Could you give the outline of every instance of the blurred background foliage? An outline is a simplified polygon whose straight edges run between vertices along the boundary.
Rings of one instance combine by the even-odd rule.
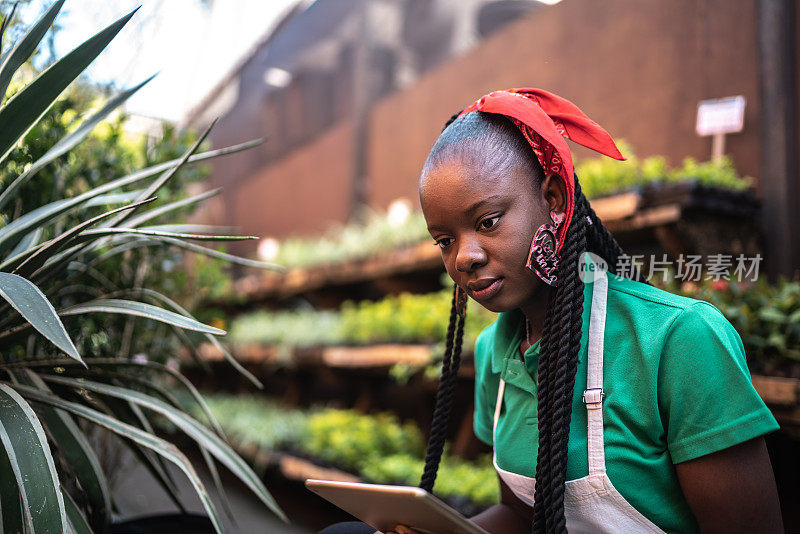
[[[237,316],[231,323],[228,339],[233,344],[258,343],[287,348],[320,345],[364,345],[378,343],[438,343],[444,341],[449,318],[452,290],[452,286],[437,292],[426,294],[414,294],[406,293],[388,296],[378,301],[345,302],[339,311],[302,310],[270,312],[262,311]],[[495,319],[495,314],[474,303],[469,308],[465,330],[465,347],[471,346],[479,332]]]
[[[319,463],[332,465],[357,475],[372,483],[416,485],[424,463],[425,444],[422,432],[412,422],[401,422],[393,413],[381,412],[366,415],[352,410],[317,407],[305,410],[291,409],[269,400],[247,395],[236,396],[219,393],[207,396],[209,408],[222,425],[231,440],[241,449],[255,447],[258,451],[287,452],[310,458]],[[481,455],[472,462],[460,459],[446,452],[437,478],[437,494],[446,498],[467,499],[478,506],[487,506],[499,500],[499,490],[490,455]]]

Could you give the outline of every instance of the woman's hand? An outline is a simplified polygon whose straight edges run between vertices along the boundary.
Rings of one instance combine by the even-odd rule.
[[[723,533],[783,533],[783,528],[776,486],[764,439],[756,438],[732,447],[676,465],[677,474],[684,495],[697,520],[703,534]]]

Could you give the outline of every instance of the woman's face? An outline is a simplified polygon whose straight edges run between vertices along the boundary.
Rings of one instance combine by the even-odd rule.
[[[561,180],[552,176],[546,177],[541,186],[537,186],[530,170],[516,167],[493,169],[488,167],[481,158],[466,158],[454,156],[437,164],[422,176],[420,183],[420,201],[430,234],[441,248],[442,257],[449,276],[475,300],[491,311],[500,312],[512,310],[533,302],[544,283],[535,273],[525,266],[534,233],[540,225],[552,222],[549,215],[551,208],[563,213],[565,195]]]

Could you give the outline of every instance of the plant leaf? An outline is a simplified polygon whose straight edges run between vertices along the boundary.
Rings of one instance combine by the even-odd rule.
[[[197,244],[168,237],[160,237],[159,239],[165,243],[172,245],[194,252],[226,261],[235,264],[263,269],[279,271],[284,271],[285,269],[279,265],[250,259],[237,256],[206,247]]]
[[[45,263],[47,259],[61,250],[87,228],[98,223],[102,220],[115,214],[121,212],[135,209],[146,203],[152,202],[156,198],[150,198],[121,207],[101,214],[77,225],[48,241],[40,245],[14,269],[14,273],[26,276],[35,271]],[[11,262],[4,262],[4,265]]]
[[[238,372],[259,389],[263,390],[264,386],[254,375],[245,369],[215,337],[209,334],[204,334],[205,337],[220,350],[228,361]],[[166,296],[153,290],[146,288],[140,288],[132,290],[126,290],[121,293],[137,294],[136,293],[148,296],[170,307],[180,314],[191,319],[196,320],[188,311],[173,300]]]
[[[153,196],[190,158],[193,153],[198,149],[200,145],[205,139],[216,122],[216,118],[189,148],[178,161],[152,184],[148,187],[142,193],[139,200]],[[105,225],[111,227],[117,225],[130,217],[130,214],[120,214]]]
[[[12,20],[14,16],[20,0],[16,0],[13,5],[10,13],[0,24],[0,64],[4,63],[11,50],[3,51],[3,45],[5,32],[8,26]],[[0,99],[0,103],[2,103],[2,99]]]
[[[85,231],[82,235],[84,239],[94,239],[101,237],[125,234],[139,235],[151,237],[198,240],[203,241],[239,241],[257,239],[253,236],[210,235],[198,234],[189,234],[139,228],[127,228],[105,227]]]
[[[46,112],[66,87],[85,70],[88,65],[99,55],[133,15],[135,10],[116,21],[90,38],[52,65],[27,86],[10,98],[0,110],[0,163],[4,160],[14,146]],[[0,195],[0,209],[12,197]]]
[[[28,403],[8,384],[0,383],[0,441],[9,459],[13,473],[19,487],[25,531],[62,533],[66,526],[65,509],[53,458],[43,429],[35,413]]]
[[[213,235],[234,237],[237,227],[216,225],[188,223],[175,223],[173,224],[164,224],[156,225],[138,226],[139,230],[169,232],[173,233],[184,234]],[[257,236],[235,236],[241,238],[257,239]]]
[[[66,531],[76,534],[93,534],[92,530],[79,508],[67,491],[65,491],[62,486],[61,491],[65,506],[65,510],[68,523],[68,530]]]
[[[222,188],[216,188],[197,195],[176,201],[151,209],[141,214],[132,217],[119,226],[122,227],[136,227],[147,221],[163,215],[172,211],[198,203],[217,195],[221,192]]]
[[[213,458],[205,448],[200,447],[201,454],[212,478],[213,483],[222,503],[224,511],[230,520],[235,524],[236,524],[235,516],[232,509],[226,492],[221,480],[217,467]]]
[[[77,128],[62,138],[42,156],[34,162],[5,189],[0,196],[0,209],[14,193],[41,169],[71,149],[80,142],[104,119],[115,109],[121,105],[131,96],[155,76],[151,77],[131,88],[116,95],[107,101],[103,107],[81,123]]]
[[[65,0],[57,0],[47,11],[29,30],[26,34],[5,57],[0,68],[0,102],[4,101],[8,86],[13,76],[17,70],[23,63],[29,59],[48,30],[62,7]]]
[[[84,418],[132,440],[156,452],[177,465],[187,476],[192,484],[212,522],[217,532],[223,533],[224,529],[213,504],[202,482],[195,471],[191,463],[175,445],[135,427],[121,422],[112,417],[78,403],[66,401],[54,395],[47,394],[38,390],[24,386],[18,386],[21,395],[33,401],[44,403],[65,410],[78,416]]]
[[[99,532],[105,531],[108,525],[111,506],[108,484],[97,456],[83,433],[68,413],[46,405],[41,411],[44,424],[53,441],[74,471],[79,482],[86,493],[91,506],[91,522],[94,529]],[[39,389],[48,393],[52,393],[47,386],[36,373],[28,369],[23,369],[24,373],[14,373],[14,377],[23,384]]]
[[[25,235],[9,254],[10,259],[25,252],[34,247],[38,244],[44,230],[40,227]]]
[[[65,353],[85,366],[76,348],[52,305],[37,286],[23,277],[10,273],[0,272],[0,295],[29,322],[31,326],[39,332]]]
[[[135,201],[139,196],[143,190],[135,190],[127,192],[113,193],[99,196],[92,199],[85,203],[84,207],[90,207],[103,206],[112,204],[127,203]]]
[[[104,184],[73,198],[58,200],[27,213],[0,229],[0,256],[12,247],[23,235],[90,200],[91,199],[153,176],[175,164],[180,159],[176,159],[147,168]],[[189,160],[190,163],[230,154],[256,146],[263,140],[256,140],[224,148],[206,152],[192,156]]]
[[[216,419],[202,396],[193,384],[182,374],[158,362],[138,362],[107,358],[89,358],[85,361],[93,367],[132,367],[157,371],[169,375],[184,386],[209,420],[210,424],[223,439],[224,434]],[[34,368],[44,367],[73,366],[78,364],[70,360],[40,360],[27,362],[16,362],[0,364],[0,368],[11,369],[18,367],[27,366]]]
[[[96,312],[116,313],[144,317],[190,330],[218,335],[224,335],[225,331],[204,324],[176,313],[151,305],[137,301],[114,299],[98,299],[70,307],[60,311],[58,315],[65,316]]]
[[[196,420],[182,411],[176,409],[157,399],[139,392],[96,382],[49,375],[41,377],[46,381],[86,390],[130,401],[163,415],[198,443],[199,447],[206,447],[210,453],[250,488],[253,493],[277,515],[286,521],[286,517],[277,505],[259,478],[241,457],[236,454],[227,443]]]
[[[2,516],[0,523],[1,532],[23,532],[23,527],[22,508],[21,508],[19,488],[9,459],[4,449],[0,446],[0,512]]]

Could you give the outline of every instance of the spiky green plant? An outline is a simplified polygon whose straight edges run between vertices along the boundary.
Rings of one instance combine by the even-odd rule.
[[[3,209],[15,205],[22,192],[36,184],[37,173],[78,144],[92,129],[140,88],[145,82],[110,98],[102,108],[84,120],[0,190],[0,248],[0,505],[3,532],[104,532],[109,524],[111,509],[108,482],[84,431],[94,424],[118,435],[175,500],[175,488],[163,460],[175,463],[189,478],[218,533],[224,530],[217,510],[190,461],[176,446],[153,433],[150,418],[165,417],[197,443],[222,495],[216,464],[221,463],[245,483],[275,514],[285,517],[257,475],[232,450],[199,394],[184,376],[164,365],[143,359],[99,358],[80,353],[73,342],[75,324],[85,327],[94,314],[117,314],[168,325],[183,335],[204,336],[214,343],[223,331],[198,322],[189,312],[165,295],[140,287],[109,291],[91,277],[99,263],[139,247],[167,246],[259,267],[271,266],[225,254],[197,242],[243,239],[248,237],[197,233],[197,225],[153,225],[155,219],[198,203],[213,193],[167,202],[153,208],[151,201],[183,165],[243,149],[255,143],[195,154],[208,129],[182,157],[122,176],[71,197],[56,200],[25,211]],[[34,53],[65,1],[57,0],[14,46],[0,52],[0,166],[6,166],[9,156],[64,91],[103,50],[132,16],[132,11],[85,41],[6,99],[12,77]],[[158,385],[160,377],[170,377],[189,390],[192,399],[201,406],[211,428],[194,419],[169,391]],[[229,361],[259,387],[259,382],[226,353]]]

